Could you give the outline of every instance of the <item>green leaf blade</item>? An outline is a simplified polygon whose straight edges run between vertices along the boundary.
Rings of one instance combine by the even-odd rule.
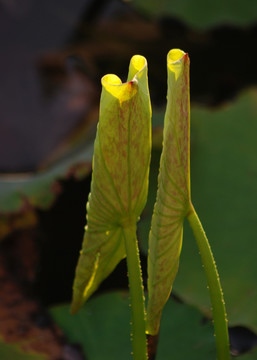
[[[112,230],[101,232],[93,232],[91,233],[86,229],[84,240],[77,267],[76,274],[73,290],[73,301],[71,309],[71,313],[75,313],[93,293],[104,279],[112,272],[121,259],[125,257],[125,251],[124,242],[120,226]]]
[[[146,203],[148,188],[148,181],[151,147],[151,110],[147,76],[147,63],[144,57],[137,55],[131,59],[129,70],[128,82],[123,84],[116,75],[107,75],[102,78],[102,90],[100,106],[100,116],[94,148],[93,167],[91,190],[87,206],[87,224],[81,253],[77,267],[73,290],[74,288],[72,307],[71,312],[76,312],[101,283],[114,269],[121,259],[126,256],[123,233],[122,229],[128,225],[135,225]]]
[[[174,49],[169,52],[167,57],[168,77],[168,100],[164,123],[163,142],[163,149],[160,162],[157,197],[153,214],[149,239],[148,272],[148,285],[149,299],[147,309],[147,332],[152,335],[158,334],[160,322],[162,310],[170,294],[172,286],[177,272],[182,244],[183,226],[183,221],[188,211],[190,202],[190,166],[189,153],[190,125],[189,120],[190,116],[189,97],[189,59],[187,54],[180,50]]]

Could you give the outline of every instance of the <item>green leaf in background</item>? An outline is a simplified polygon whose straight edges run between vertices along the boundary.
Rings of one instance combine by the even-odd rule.
[[[217,264],[220,271],[230,325],[245,325],[257,331],[257,314],[256,310],[257,298],[257,264],[256,260],[257,246],[256,238],[257,222],[256,204],[257,200],[257,143],[256,139],[257,129],[257,93],[255,89],[241,95],[237,101],[216,111],[205,109],[195,108],[192,112],[192,169],[191,174],[193,183],[192,196],[196,207],[199,211],[203,223],[209,236]],[[206,311],[209,303],[207,291],[202,290],[204,281],[198,261],[196,249],[191,235],[188,231],[185,235],[184,247],[181,258],[181,268],[174,286],[177,293],[187,302],[193,304]]]
[[[149,240],[148,271],[148,290],[149,298],[147,308],[147,332],[152,335],[158,334],[162,309],[168,298],[177,272],[182,243],[183,225],[184,218],[189,210],[190,194],[189,143],[190,129],[189,80],[189,56],[179,49],[174,49],[169,52],[167,57],[168,79],[168,88],[167,105],[164,123],[163,140],[163,148],[160,163],[160,171],[158,179],[158,188],[156,202],[152,219]]]
[[[124,230],[127,226],[135,226],[138,219],[146,203],[148,188],[148,181],[151,147],[151,110],[147,76],[147,63],[144,57],[135,54],[131,60],[129,69],[128,82],[123,84],[116,75],[107,75],[102,78],[102,92],[100,106],[100,116],[94,149],[92,183],[87,208],[87,224],[81,253],[76,271],[73,289],[73,295],[72,312],[76,312],[82,304],[97,288],[103,279],[107,277],[125,255]]]
[[[24,201],[36,207],[42,208],[44,209],[51,205],[55,197],[54,184],[59,180],[64,179],[70,175],[80,178],[80,176],[85,176],[91,172],[91,163],[93,152],[93,143],[91,142],[77,153],[72,154],[65,159],[61,160],[48,169],[41,172],[36,173],[5,175],[0,175],[0,213],[5,214],[17,211],[24,206]]]
[[[108,294],[91,298],[80,310],[79,314],[70,315],[70,305],[64,305],[53,307],[50,311],[55,321],[67,337],[70,342],[79,343],[82,345],[84,353],[89,360],[100,360],[104,359],[119,360],[122,358],[129,359],[132,348],[130,340],[130,314],[128,292],[124,293],[116,293]]]
[[[68,305],[58,306],[51,308],[51,314],[56,322],[64,332],[69,341],[82,344],[84,352],[88,360],[111,360],[130,359],[131,345],[129,339],[130,328],[129,323],[129,301],[127,293],[117,293],[106,294],[90,299],[82,308],[80,313],[73,316],[70,315]],[[201,314],[197,310],[185,305],[169,300],[164,310],[162,327],[160,331],[159,344],[156,360],[165,360],[169,359],[178,360],[184,360],[188,359],[195,360],[215,360],[215,345],[211,323],[203,324]]]
[[[256,360],[257,358],[257,349],[255,348],[254,350],[247,354],[245,354],[235,359],[242,360]]]
[[[22,351],[18,345],[14,344],[8,344],[1,341],[1,338],[0,341],[0,359],[3,360],[47,360],[47,358],[43,355],[38,354],[34,353],[30,353]]]
[[[199,212],[203,224],[208,234],[215,258],[221,275],[222,285],[224,291],[229,325],[244,325],[257,332],[257,314],[256,310],[257,298],[257,264],[256,260],[257,246],[256,238],[257,220],[256,204],[257,200],[257,143],[256,139],[257,129],[257,90],[253,89],[243,93],[232,103],[223,106],[216,110],[197,107],[193,107],[191,113],[192,132],[191,137],[191,161],[192,197],[195,207]],[[189,226],[185,222],[183,248],[180,259],[180,267],[174,285],[174,290],[185,302],[198,307],[205,315],[210,316],[210,303],[205,276],[201,265],[197,247]],[[144,240],[145,234],[150,224],[150,219],[155,191],[152,182],[156,182],[159,165],[156,156],[151,157],[156,161],[151,163],[151,169],[149,189],[149,200],[142,215],[142,220],[139,224],[139,241]],[[147,243],[141,245],[146,249]],[[156,119],[153,114],[153,124]]]
[[[176,17],[186,23],[190,26],[195,28],[204,29],[216,26],[225,25],[229,25],[248,26],[255,23],[257,19],[257,2],[254,0],[247,0],[243,1],[239,0],[225,0],[227,1],[219,0],[214,1],[208,0],[171,0],[173,1],[165,0],[160,0],[157,2],[154,0],[133,0],[132,4],[136,7],[155,17],[158,16],[167,16]]]
[[[9,233],[14,230],[26,227],[30,225],[35,225],[37,220],[34,212],[35,208],[46,209],[52,205],[60,191],[60,186],[59,181],[72,177],[80,179],[90,174],[91,170],[91,164],[93,153],[93,142],[87,139],[87,142],[82,144],[80,148],[75,151],[75,149],[65,158],[57,162],[43,171],[37,173],[0,175],[0,240]],[[17,223],[13,218],[15,214],[17,218]]]

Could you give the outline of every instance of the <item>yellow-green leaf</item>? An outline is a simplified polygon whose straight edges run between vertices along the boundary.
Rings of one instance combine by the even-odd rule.
[[[190,133],[189,78],[189,58],[187,54],[178,49],[174,49],[169,52],[167,57],[168,77],[168,86],[167,107],[165,116],[163,138],[163,148],[160,163],[160,167],[157,196],[153,214],[149,239],[148,272],[148,287],[149,297],[147,309],[147,332],[153,335],[158,333],[162,309],[166,302],[170,294],[173,282],[177,272],[182,243],[183,221],[187,213],[190,201],[190,169],[189,158],[190,145],[189,143]]]
[[[146,203],[148,188],[148,181],[151,146],[151,110],[147,76],[147,63],[144,57],[135,54],[130,61],[128,80],[124,85],[116,75],[107,75],[102,78],[102,90],[100,106],[100,116],[94,148],[93,167],[91,190],[87,206],[87,222],[82,249],[77,267],[73,290],[72,312],[76,312],[83,303],[97,288],[103,279],[107,277],[125,255],[125,247],[122,229],[128,225],[135,225]]]

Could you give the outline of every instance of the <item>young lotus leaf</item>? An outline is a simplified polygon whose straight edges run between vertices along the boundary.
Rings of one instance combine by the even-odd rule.
[[[92,293],[96,290],[99,285],[113,270],[122,258],[126,256],[123,231],[127,226],[135,226],[138,219],[145,205],[147,197],[149,169],[151,146],[151,110],[147,76],[147,63],[144,57],[135,54],[130,61],[128,80],[124,85],[116,75],[107,75],[102,78],[102,91],[100,105],[100,115],[94,149],[92,183],[87,208],[87,222],[82,248],[77,266],[73,289],[73,299],[71,311],[76,312]]]
[[[189,58],[187,54],[178,49],[174,49],[169,52],[167,57],[168,77],[168,88],[167,105],[164,123],[163,142],[163,149],[160,162],[160,167],[157,196],[153,214],[149,239],[148,272],[148,287],[149,297],[147,309],[147,332],[152,335],[157,334],[159,330],[160,319],[162,310],[170,294],[173,282],[177,272],[182,243],[183,225],[183,221],[189,209],[190,199],[190,177],[189,150],[190,126],[189,119],[190,115],[189,98]]]

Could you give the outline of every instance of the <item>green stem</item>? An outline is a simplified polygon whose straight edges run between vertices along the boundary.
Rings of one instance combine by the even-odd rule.
[[[202,261],[205,271],[208,283],[209,291],[212,305],[212,309],[216,339],[217,356],[218,360],[230,360],[229,340],[228,335],[227,320],[224,300],[221,286],[219,276],[211,248],[201,223],[193,206],[191,204],[191,210],[187,217],[194,234],[200,253]]]
[[[133,359],[136,360],[147,360],[147,343],[145,331],[145,314],[144,295],[139,253],[136,234],[136,226],[127,226],[123,228],[124,234],[127,258],[128,275],[129,279],[130,292],[130,296],[132,316],[132,337]]]

